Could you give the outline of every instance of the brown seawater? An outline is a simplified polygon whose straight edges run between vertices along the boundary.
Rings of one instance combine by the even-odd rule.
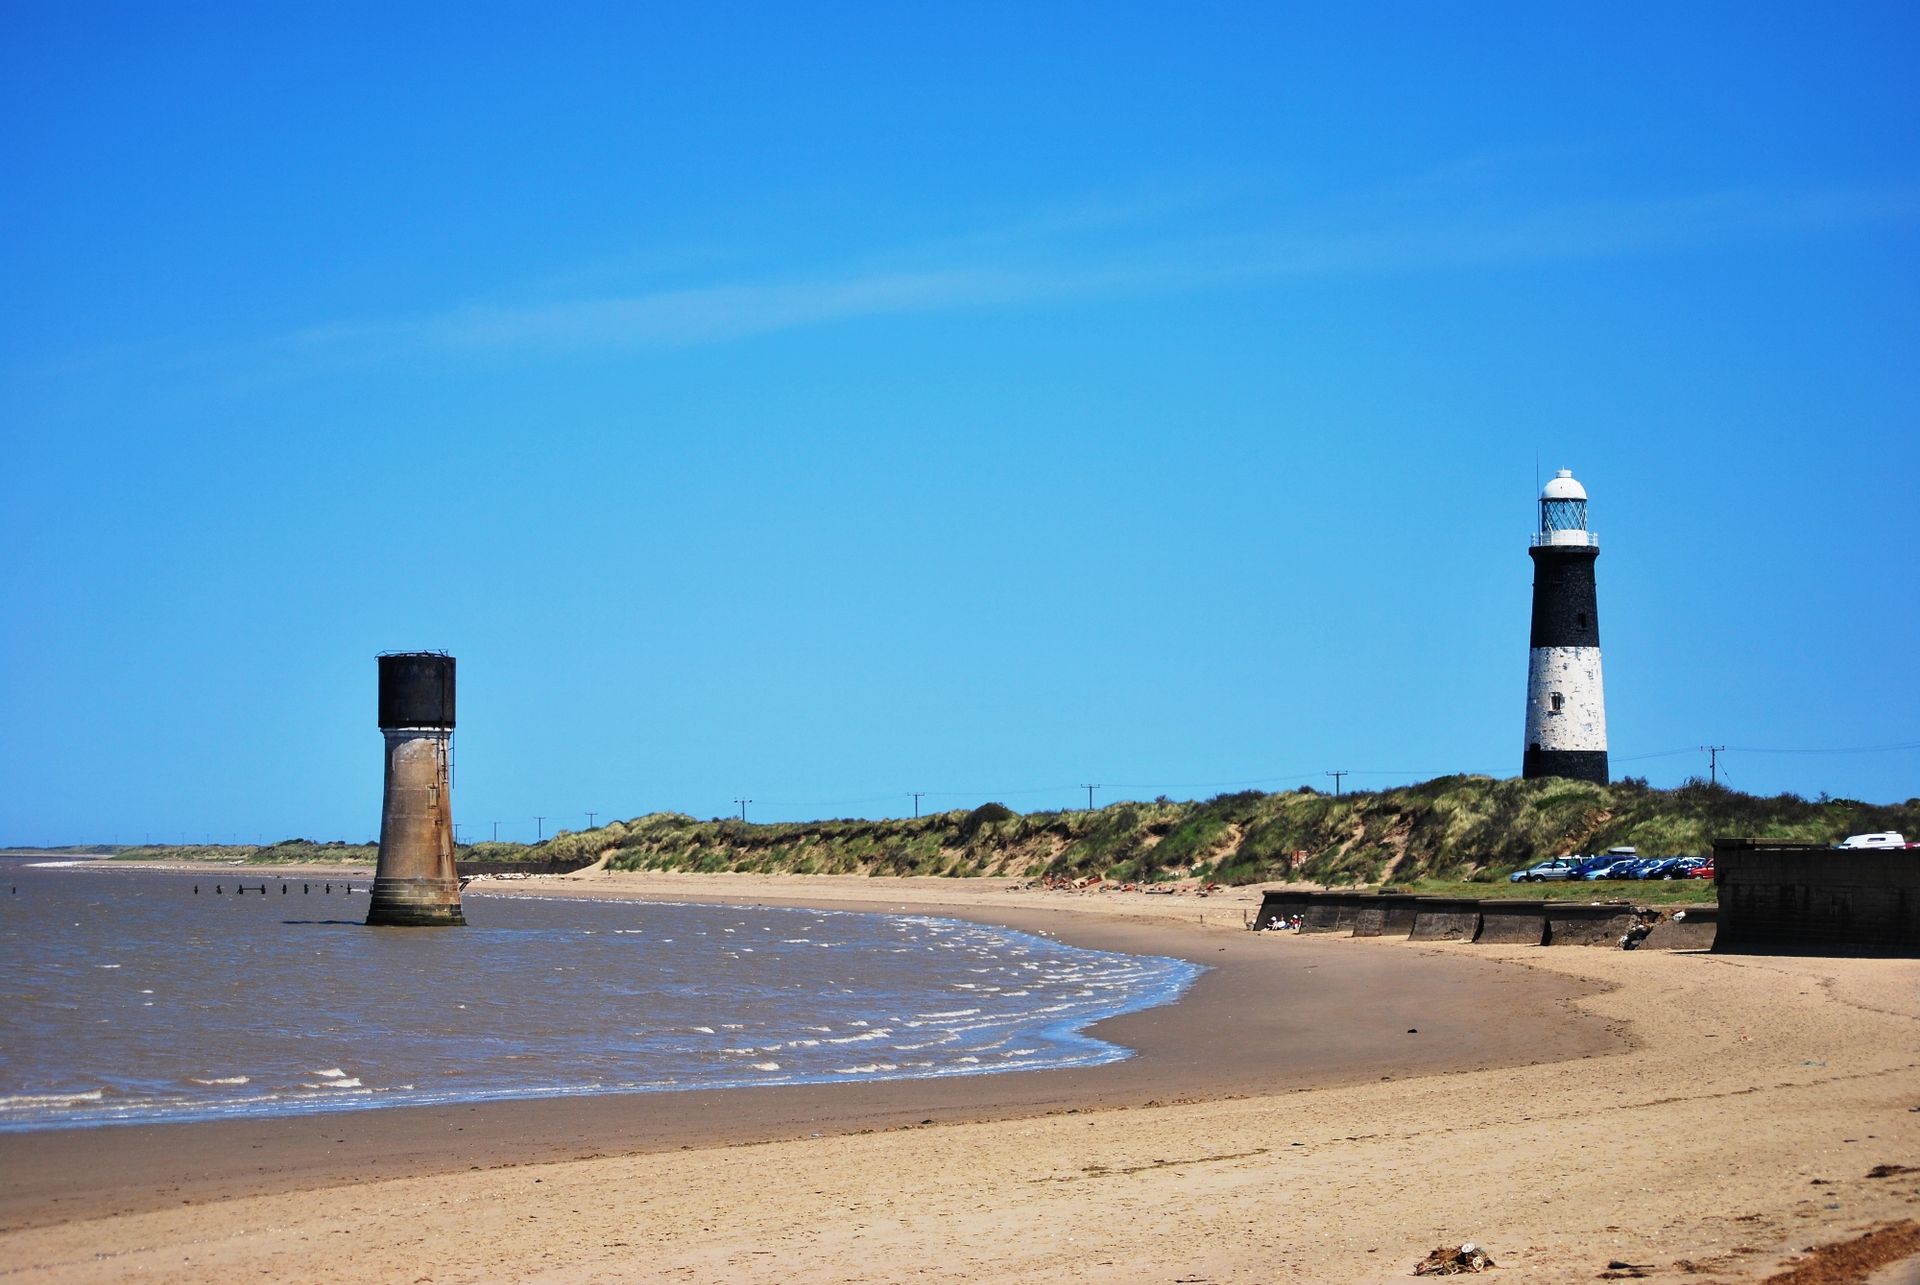
[[[17,1130],[583,1094],[933,1077],[1094,1065],[1126,1058],[1129,1050],[1082,1034],[1092,1022],[1175,1000],[1202,970],[1181,960],[1085,950],[1026,933],[929,916],[467,894],[465,929],[365,928],[367,881],[237,872],[158,872],[106,867],[103,863],[1,865],[0,954],[8,1001],[0,1010],[0,1129]]]

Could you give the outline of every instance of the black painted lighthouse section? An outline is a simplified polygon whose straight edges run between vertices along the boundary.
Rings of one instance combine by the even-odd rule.
[[[1599,548],[1590,546],[1535,546],[1529,550],[1535,567],[1534,577],[1530,647],[1599,647],[1599,638],[1595,565]]]
[[[1529,747],[1523,754],[1523,780],[1556,777],[1587,781],[1605,786],[1610,781],[1608,751],[1542,750]]]

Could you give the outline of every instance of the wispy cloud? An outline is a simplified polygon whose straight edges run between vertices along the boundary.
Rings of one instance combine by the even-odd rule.
[[[469,304],[414,316],[339,322],[309,327],[236,349],[184,358],[182,366],[238,364],[251,380],[281,378],[320,368],[440,354],[526,357],[687,347],[873,318],[1056,304],[1076,299],[1160,295],[1282,286],[1287,283],[1650,254],[1793,236],[1849,225],[1913,218],[1920,210],[1920,192],[1908,190],[1830,190],[1797,192],[1732,191],[1653,199],[1550,204],[1519,209],[1520,202],[1437,198],[1417,205],[1352,198],[1327,202],[1309,219],[1206,236],[1180,233],[1169,225],[1194,223],[1190,200],[1130,209],[1117,205],[1046,211],[1004,226],[804,272],[597,294],[572,281],[579,294],[530,302]]]
[[[663,346],[711,343],[846,319],[1012,303],[1050,293],[1050,283],[1031,274],[987,268],[967,267],[883,274],[830,274],[787,282],[722,284],[669,290],[626,297],[585,299],[507,307],[467,307],[432,317],[416,325],[420,340],[448,348],[566,349],[607,346]]]

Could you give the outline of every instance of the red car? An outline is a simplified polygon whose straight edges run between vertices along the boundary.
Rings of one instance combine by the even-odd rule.
[[[1694,878],[1711,879],[1715,878],[1715,866],[1712,858],[1708,857],[1687,872],[1687,877]]]

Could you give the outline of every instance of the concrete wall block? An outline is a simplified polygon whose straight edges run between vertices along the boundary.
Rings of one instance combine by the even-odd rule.
[[[1277,921],[1299,915],[1304,916],[1314,897],[1311,892],[1270,890],[1264,894],[1262,904],[1254,923],[1254,928],[1265,928]]]
[[[1488,944],[1541,945],[1545,943],[1547,932],[1547,916],[1543,903],[1490,900],[1480,903],[1481,923],[1476,940]]]
[[[1547,903],[1547,945],[1618,946],[1636,920],[1632,907],[1624,903],[1602,903],[1580,904]]]
[[[1711,920],[1696,920],[1690,917],[1686,920],[1665,920],[1654,926],[1636,948],[1643,950],[1706,950],[1714,947],[1718,925]]]
[[[1307,906],[1302,927],[1303,933],[1329,933],[1350,929],[1352,921],[1350,912],[1345,924],[1341,924],[1341,906],[1325,898],[1316,898]]]
[[[1472,941],[1479,933],[1481,921],[1481,903],[1477,901],[1439,898],[1421,898],[1409,934],[1410,939],[1428,941]]]

